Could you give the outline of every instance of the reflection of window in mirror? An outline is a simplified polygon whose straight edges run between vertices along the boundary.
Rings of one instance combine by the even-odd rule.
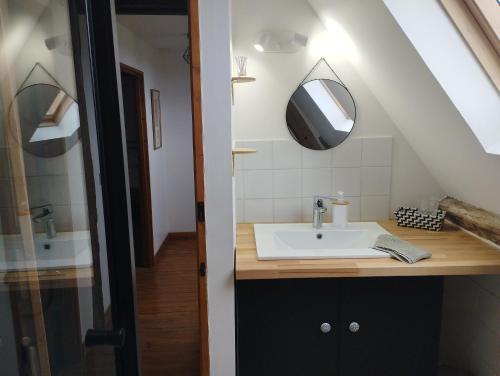
[[[323,80],[315,80],[307,83],[304,87],[307,92],[335,130],[348,132],[352,129],[353,123],[352,119],[327,85]]]
[[[79,119],[78,106],[71,96],[70,96],[62,90],[59,91],[50,105],[44,116],[30,139],[30,143],[69,137],[79,128]]]
[[[40,127],[51,126],[57,126],[60,121],[70,106],[73,102],[72,98],[67,95],[64,91],[60,90],[58,94],[57,94],[45,115],[43,121],[40,125]]]

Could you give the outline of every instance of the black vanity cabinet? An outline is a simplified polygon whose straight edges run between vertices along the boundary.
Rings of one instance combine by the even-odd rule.
[[[442,279],[437,277],[415,277],[389,278],[290,279],[274,280],[237,281],[237,336],[238,376],[302,376],[306,375],[317,376],[327,375],[332,376],[431,376],[436,374],[437,368],[441,311]]]

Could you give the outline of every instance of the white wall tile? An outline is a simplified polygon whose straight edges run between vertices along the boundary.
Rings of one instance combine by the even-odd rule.
[[[366,221],[385,220],[389,218],[389,196],[367,196],[365,197],[361,197],[361,220]]]
[[[363,138],[362,161],[362,166],[392,166],[392,137],[376,137],[374,138]]]
[[[68,193],[70,198],[70,204],[86,204],[87,196],[86,191],[85,180],[84,175],[74,175],[69,178],[67,182],[69,185],[68,189]]]
[[[333,193],[335,194],[340,191],[344,192],[345,196],[359,196],[361,191],[361,185],[360,168],[333,168]]]
[[[257,148],[258,154],[242,156],[241,163],[237,163],[235,190],[237,216],[238,220],[269,222],[312,221],[312,196],[317,195],[333,195],[342,190],[351,202],[349,209],[349,221],[387,219],[389,215],[389,202],[391,186],[392,137],[374,137],[372,138],[351,138],[331,151],[316,151],[304,148],[289,140],[278,140],[246,141],[236,142],[234,146]],[[325,222],[332,222],[332,207],[328,204]]]
[[[235,205],[236,203],[236,208],[235,212],[236,216],[236,222],[238,223],[242,223],[245,221],[244,212],[244,200],[236,200]]]
[[[254,223],[269,223],[274,221],[273,213],[273,199],[245,199],[244,210],[245,222]]]
[[[48,196],[48,200],[51,204],[56,205],[68,205],[70,201],[69,188],[69,179],[73,179],[73,177],[65,176],[44,176],[40,178],[42,182],[42,188],[45,196]]]
[[[352,203],[348,206],[348,221],[360,221],[361,219],[361,201],[360,197],[348,197],[347,195],[346,199]]]
[[[297,142],[290,140],[280,140],[276,141],[273,141],[273,158],[272,165],[274,169],[285,169],[294,168],[296,169],[301,167],[301,146]]]
[[[301,190],[302,185],[301,174],[301,170],[297,169],[291,170],[277,170],[273,171],[273,198],[282,198],[301,197]]]
[[[238,154],[234,156],[234,170],[243,170],[244,168],[244,158],[248,157],[248,155],[246,155]]]
[[[477,289],[478,305],[476,308],[481,313],[481,317],[484,322],[486,327],[500,336],[500,299],[496,297],[489,291],[485,289],[478,285]],[[500,342],[498,344],[500,347]]]
[[[332,152],[331,150],[313,150],[305,148],[302,148],[302,168],[314,168],[329,167],[331,166]]]
[[[272,198],[273,188],[273,172],[270,170],[248,170],[244,171],[245,193],[245,198]]]
[[[71,218],[72,226],[73,230],[78,231],[85,230],[89,228],[88,221],[88,211],[86,205],[72,205],[70,208],[71,214]],[[57,222],[56,224],[56,230],[57,228]]]
[[[302,198],[289,198],[287,199],[274,199],[274,222],[300,222],[302,218]]]
[[[332,170],[329,168],[317,168],[313,169],[302,169],[302,197],[312,197],[316,195],[332,195]]]
[[[235,143],[240,147],[245,147],[257,149],[256,153],[246,155],[242,156],[243,164],[243,169],[249,170],[258,169],[272,169],[272,157],[273,141],[245,141]]]
[[[309,197],[307,198],[302,198],[302,221],[307,223],[312,222],[312,215],[313,197]]]
[[[361,165],[362,151],[362,139],[356,138],[350,138],[340,145],[334,148],[332,154],[332,167],[358,167]]]
[[[362,167],[361,172],[361,186],[362,188],[361,193],[364,197],[364,195],[390,195],[391,177],[391,167]]]
[[[242,199],[246,196],[244,196],[245,189],[244,176],[244,172],[240,170],[236,170],[235,173],[235,195],[236,199]]]

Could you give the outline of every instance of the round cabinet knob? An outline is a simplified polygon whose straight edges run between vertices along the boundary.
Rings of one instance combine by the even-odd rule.
[[[332,328],[331,324],[325,322],[321,324],[320,329],[322,333],[329,333],[332,329]]]
[[[360,325],[356,322],[351,322],[349,325],[349,331],[353,333],[355,333],[359,331],[360,327]]]

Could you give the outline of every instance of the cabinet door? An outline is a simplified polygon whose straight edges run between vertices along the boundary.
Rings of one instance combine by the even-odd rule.
[[[431,376],[436,374],[437,369],[441,311],[442,278],[404,277],[402,278],[360,278],[343,280],[341,287],[342,304],[339,330],[341,333],[339,375],[360,376]],[[356,327],[349,328],[350,323],[358,323],[359,330],[355,331]]]
[[[237,322],[238,362],[239,376],[277,376],[281,375],[294,376],[312,375],[317,376],[336,376],[337,358],[339,296],[338,281],[323,279],[308,280],[304,279],[291,280],[241,281],[237,282]],[[321,329],[323,323],[331,324],[331,331],[327,332],[327,325],[323,326],[324,333]]]

